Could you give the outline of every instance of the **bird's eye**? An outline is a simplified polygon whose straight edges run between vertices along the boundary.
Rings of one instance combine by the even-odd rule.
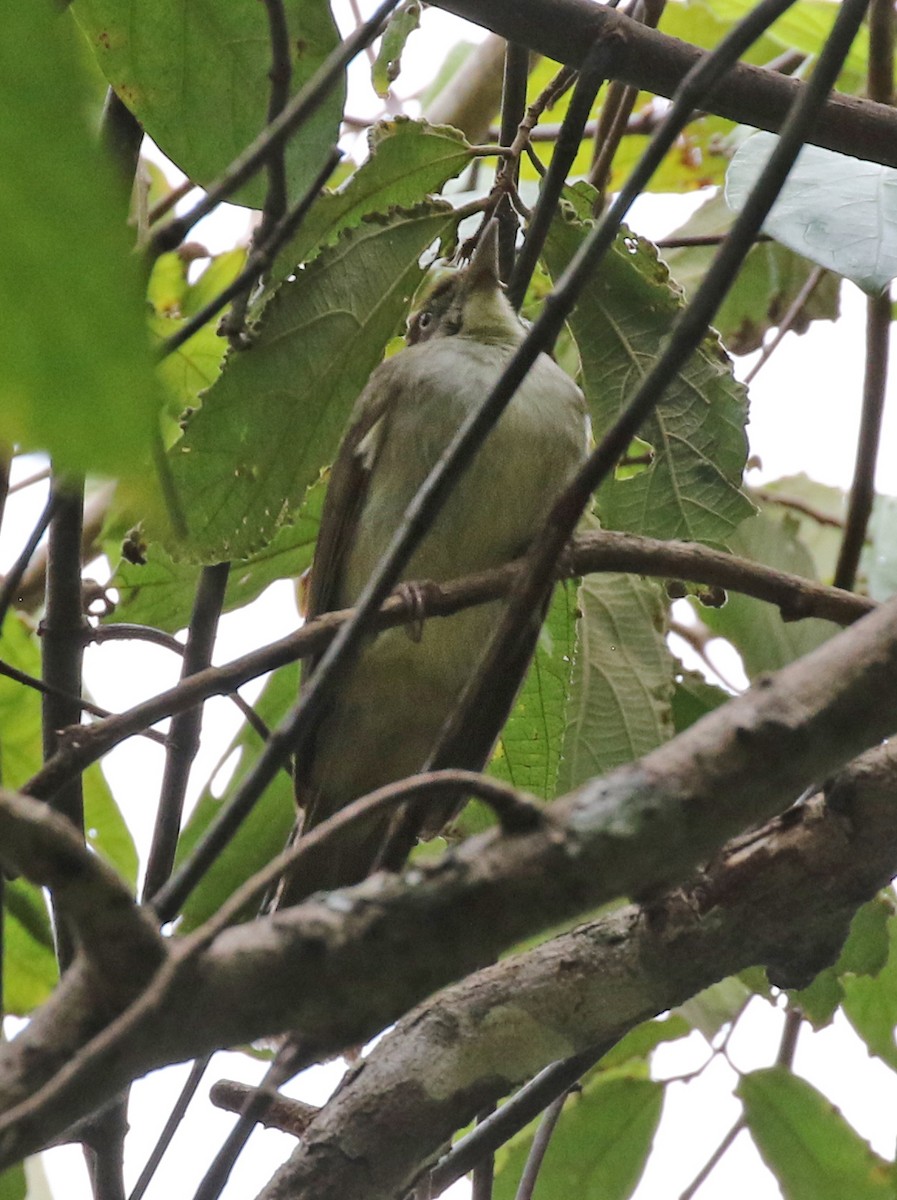
[[[425,310],[419,314],[418,321],[418,325],[421,331],[426,330],[430,325],[432,321],[432,312]]]

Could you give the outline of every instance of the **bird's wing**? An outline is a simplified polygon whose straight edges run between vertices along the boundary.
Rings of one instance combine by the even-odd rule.
[[[335,609],[345,561],[352,549],[357,532],[359,517],[367,498],[371,477],[376,466],[392,395],[387,362],[375,372],[357,402],[349,425],[331,468],[308,585],[307,619]]]

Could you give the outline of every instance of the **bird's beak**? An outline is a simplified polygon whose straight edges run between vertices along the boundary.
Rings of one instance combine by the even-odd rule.
[[[493,217],[484,229],[466,271],[466,282],[469,290],[477,290],[481,288],[493,289],[499,285],[498,254],[498,222]]]

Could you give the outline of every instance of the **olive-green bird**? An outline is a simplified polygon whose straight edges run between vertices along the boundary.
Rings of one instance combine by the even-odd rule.
[[[375,369],[357,402],[331,472],[307,595],[307,617],[353,605],[390,542],[406,508],[468,414],[481,404],[527,331],[506,298],[498,276],[496,222],[487,225],[469,265],[439,283],[409,323],[408,346]],[[501,601],[425,622],[418,639],[401,627],[380,633],[337,687],[314,735],[312,749],[296,765],[296,793],[304,833],[362,795],[421,770],[501,617]],[[587,453],[588,421],[582,392],[550,357],[542,353],[411,558],[403,579],[446,581],[504,563],[524,551],[554,501]],[[373,867],[391,818],[385,816],[351,828],[285,885],[279,905],[294,903],[311,892],[359,882]],[[316,662],[306,659],[302,671],[307,678]]]

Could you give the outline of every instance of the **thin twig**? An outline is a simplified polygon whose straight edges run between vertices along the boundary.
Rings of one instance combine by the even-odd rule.
[[[317,836],[321,830],[326,830],[326,842],[350,826],[374,813],[412,803],[445,803],[447,795],[455,798],[460,792],[474,796],[492,808],[503,831],[509,834],[532,830],[546,818],[545,809],[522,793],[496,779],[466,770],[449,769],[423,772],[380,788],[340,810],[332,817],[302,836],[228,898],[211,921],[202,927],[210,938],[231,922],[241,910],[287,873],[295,870],[302,859],[320,851],[322,845]],[[153,907],[163,922],[173,919],[188,895],[220,851],[222,840],[220,827],[213,825],[155,898]]]
[[[697,247],[716,247],[721,245],[725,239],[726,234],[706,234],[704,235],[676,235],[657,240],[654,244],[658,249],[671,249]],[[755,244],[767,243],[773,240],[769,235],[761,233],[755,240]]]
[[[150,901],[170,876],[180,831],[183,808],[190,771],[198,749],[203,715],[202,705],[178,713],[173,719],[166,740],[166,756],[160,795],[148,860],[143,894],[144,902]],[[229,562],[203,568],[200,574],[182,662],[182,679],[209,667],[229,576]]]
[[[797,1006],[790,1006],[787,1010],[776,1060],[777,1065],[791,1069],[796,1051],[798,1038],[803,1024],[803,1014]]]
[[[320,1107],[278,1094],[270,1100],[269,1105],[257,1122],[267,1128],[277,1129],[296,1138],[300,1137],[310,1123],[320,1113]],[[214,1105],[230,1112],[241,1113],[248,1097],[258,1088],[231,1080],[220,1080],[210,1089],[209,1098]]]
[[[23,480],[8,487],[7,495],[12,495],[38,483],[48,481],[51,474],[50,468],[46,467]]]
[[[508,289],[508,297],[514,308],[519,310],[523,303],[529,283],[544,245],[561,193],[582,141],[582,132],[599,89],[610,71],[615,51],[614,43],[596,42],[582,67],[547,171],[542,183],[536,208],[526,230],[525,238]]]
[[[544,1112],[534,1137],[518,1187],[515,1200],[531,1200],[550,1141],[562,1113],[569,1091],[553,1101]]]
[[[278,1091],[297,1073],[299,1065],[288,1046],[281,1048],[275,1059],[268,1067],[260,1084],[246,1094],[236,1122],[230,1130],[196,1190],[193,1200],[217,1200],[226,1185],[238,1158],[257,1124],[263,1122],[272,1105],[279,1099]]]
[[[503,146],[510,146],[524,117],[529,69],[529,51],[527,47],[510,41],[506,48],[504,69],[500,133],[498,141]],[[495,214],[499,224],[499,276],[505,283],[510,279],[514,264],[518,223],[513,211],[507,204],[497,206]],[[517,188],[519,177],[519,155],[508,155],[502,158],[496,174],[496,188]]]
[[[32,558],[58,507],[58,497],[51,491],[43,510],[21,552],[0,586],[0,629],[5,621],[6,614],[16,594],[19,585]]]
[[[159,645],[183,657],[185,652],[185,645],[172,635],[158,628],[130,623],[116,623],[107,625],[91,626],[85,633],[85,640],[99,645],[109,641],[124,640],[141,640]],[[264,721],[238,692],[234,690],[225,694],[235,705],[249,725],[263,741],[267,740],[270,730]],[[143,731],[145,736],[149,736],[164,743],[165,737],[150,731]],[[101,715],[98,711],[95,715],[111,716],[105,709]]]
[[[781,343],[786,335],[791,329],[819,284],[826,274],[825,268],[817,266],[810,271],[807,278],[779,323],[775,336],[764,346],[758,359],[744,378],[745,385],[750,384]]]
[[[848,589],[853,589],[874,500],[874,479],[879,446],[887,382],[891,312],[890,286],[881,295],[867,298],[866,349],[862,407],[854,470],[843,537],[835,572],[835,583]],[[870,35],[868,82],[869,95],[874,100],[890,104],[893,99],[895,17],[892,0],[871,0],[869,21]]]
[[[59,749],[62,729],[79,723],[81,717],[82,659],[82,632],[84,621],[82,610],[80,549],[83,502],[83,481],[54,475],[50,490],[55,504],[49,528],[46,613],[42,626],[42,677],[52,690],[42,695],[42,739],[44,760],[50,760]],[[53,808],[67,818],[83,834],[83,793],[80,775],[66,780],[49,799]],[[58,957],[62,970],[73,960],[74,948],[71,933],[55,900],[53,906]]]
[[[700,1170],[680,1195],[679,1200],[691,1200],[725,1155],[738,1136],[746,1126],[745,1117],[739,1116]]]
[[[347,64],[377,36],[384,20],[399,0],[383,0],[369,20],[340,44],[328,57],[312,78],[291,100],[276,121],[269,125],[249,147],[239,155],[199,202],[188,213],[174,219],[154,233],[148,247],[150,258],[176,247],[195,224],[246,182],[279,147],[281,142],[312,116],[341,77]]]
[[[829,515],[799,497],[776,493],[762,488],[754,490],[752,494],[758,499],[766,503],[791,509],[804,515],[821,525],[838,529],[843,529],[844,525],[843,519]]]
[[[696,544],[662,541],[604,530],[575,536],[570,553],[564,556],[557,578],[570,578],[596,571],[619,571],[719,585],[776,604],[790,617],[819,616],[846,626],[876,607],[869,598],[831,588]],[[254,678],[324,650],[357,611],[353,609],[325,613],[292,634],[218,668],[210,668],[108,720],[79,731],[78,745],[67,745],[26,785],[30,793],[41,796],[130,736],[167,717],[214,695],[225,695]],[[423,615],[430,617],[449,616],[469,606],[507,597],[515,585],[524,560],[520,560],[449,584],[427,584],[419,590]],[[372,632],[394,627],[419,618],[420,608],[411,613],[405,595],[400,593],[387,599],[371,624]]]
[[[608,88],[607,97],[594,134],[594,155],[588,177],[598,193],[593,209],[596,216],[603,211],[613,161],[623,137],[627,133],[639,89],[615,79]],[[656,28],[664,9],[665,0],[647,0],[642,6],[638,4],[636,18],[648,28]]]
[[[862,406],[854,472],[845,520],[844,531],[834,578],[836,585],[848,589],[853,588],[873,506],[875,491],[874,479],[879,448],[888,374],[889,341],[892,316],[889,287],[881,295],[867,299],[866,351]]]
[[[55,695],[61,700],[78,703],[81,710],[102,719],[110,718],[113,714],[109,710],[95,704],[85,698],[68,693],[16,668],[0,659],[0,675],[46,695]],[[165,740],[164,735],[153,730],[143,730],[141,735],[164,746]]]
[[[189,179],[185,178],[181,183],[171,188],[147,213],[147,226],[151,225],[157,222],[191,192],[198,186]]]
[[[439,1195],[454,1182],[463,1177],[484,1154],[492,1153],[543,1111],[558,1097],[567,1093],[572,1085],[612,1048],[608,1043],[546,1067],[497,1110],[495,1114],[457,1142],[426,1176],[426,1185],[432,1195]]]
[[[206,1055],[195,1061],[161,1132],[128,1199],[129,1200],[141,1200],[178,1128],[189,1105],[198,1088],[202,1077],[211,1059],[212,1055]]]

